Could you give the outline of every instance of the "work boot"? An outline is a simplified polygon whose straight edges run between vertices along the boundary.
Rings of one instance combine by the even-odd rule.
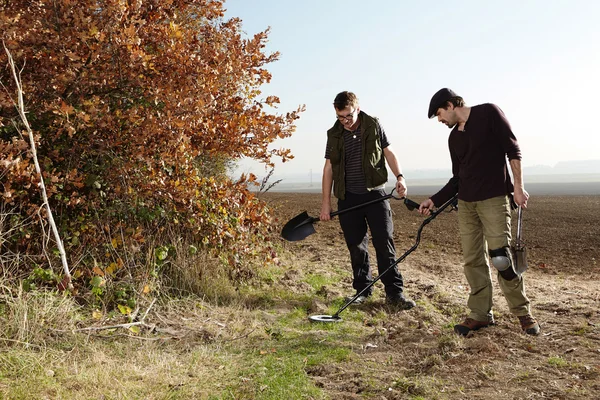
[[[493,318],[489,320],[485,321],[480,321],[470,318],[466,318],[464,322],[460,324],[454,325],[454,331],[458,334],[462,336],[467,336],[470,331],[474,331],[490,326],[495,325]]]
[[[540,327],[538,323],[531,315],[532,314],[528,314],[524,316],[518,316],[519,321],[522,329],[526,334],[533,335],[538,335],[540,332]]]
[[[416,306],[416,304],[413,300],[405,298],[403,295],[398,295],[396,296],[387,296],[386,299],[386,304],[392,307],[402,310],[407,310],[411,309]]]
[[[370,295],[370,293],[365,293],[367,294],[362,294],[355,299],[351,304],[352,305],[360,305],[365,303],[368,299]],[[356,295],[356,294],[353,296],[349,296],[345,298],[345,302],[350,302]]]

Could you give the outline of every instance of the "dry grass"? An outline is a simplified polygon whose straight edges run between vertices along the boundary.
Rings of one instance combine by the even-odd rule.
[[[178,296],[184,295],[195,295],[203,297],[213,302],[227,303],[235,297],[235,290],[228,276],[228,269],[224,267],[221,261],[203,252],[198,251],[191,243],[173,237],[170,241],[172,249],[168,258],[160,268],[162,290]]]
[[[186,247],[182,243],[162,267],[169,272],[170,286],[187,288],[158,299],[138,331],[127,328],[76,330],[128,322],[127,316],[105,313],[95,320],[92,309],[79,307],[72,299],[55,293],[24,293],[0,284],[0,398],[95,399],[99,398],[170,399],[358,399],[362,398],[411,399],[592,399],[600,394],[600,325],[597,281],[568,264],[560,274],[534,268],[527,273],[527,286],[536,317],[542,322],[542,335],[534,338],[521,333],[515,318],[511,316],[495,282],[494,302],[497,325],[463,339],[453,333],[452,326],[464,317],[468,289],[461,270],[460,254],[452,250],[452,213],[425,232],[424,243],[433,243],[418,250],[402,265],[408,295],[416,300],[418,307],[408,312],[389,309],[383,303],[382,286],[378,285],[373,299],[363,306],[347,308],[341,315],[344,321],[338,324],[311,324],[306,317],[313,313],[335,313],[351,286],[345,251],[337,226],[321,224],[316,236],[295,244],[283,243],[280,266],[256,271],[261,280],[234,290],[218,275],[211,281],[210,260],[196,256],[184,257]],[[406,248],[415,239],[405,236],[416,229],[410,217],[396,226],[402,234],[397,248]],[[140,296],[139,304],[143,313],[151,303],[151,297]],[[183,286],[202,274],[204,281]],[[289,206],[286,212],[297,214]]]
[[[54,341],[53,331],[57,329],[73,329],[80,309],[73,300],[66,296],[44,291],[24,292],[21,286],[13,291],[3,284],[3,292],[0,296],[0,304],[4,310],[0,317],[2,322],[0,326],[0,338],[27,345],[40,346],[45,346],[48,341]]]

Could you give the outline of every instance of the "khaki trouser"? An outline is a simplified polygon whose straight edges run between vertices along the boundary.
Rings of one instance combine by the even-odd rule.
[[[510,245],[511,237],[511,213],[508,196],[501,196],[481,201],[469,202],[459,200],[458,211],[458,216],[464,262],[464,272],[471,289],[467,305],[471,309],[469,317],[481,321],[491,320],[492,316],[492,285],[488,249],[497,249]],[[505,280],[498,272],[497,274],[499,285],[507,301],[511,313],[517,316],[522,316],[529,313],[529,301],[525,293],[523,276],[518,277],[510,281]],[[492,266],[493,271],[498,271]]]

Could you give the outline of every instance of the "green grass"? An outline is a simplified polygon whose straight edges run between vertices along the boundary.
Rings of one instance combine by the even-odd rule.
[[[339,282],[341,278],[341,271],[338,271],[337,273],[329,275],[317,274],[309,274],[304,278],[304,282],[308,283],[314,290],[318,290],[325,286],[332,285]]]
[[[227,392],[236,393],[236,398],[285,399],[301,399],[305,398],[320,399],[326,398],[321,389],[316,387],[307,372],[312,367],[322,364],[328,364],[344,362],[352,358],[353,352],[349,346],[341,346],[337,340],[332,340],[321,332],[285,331],[274,329],[277,334],[273,334],[274,330],[269,331],[269,339],[256,342],[250,347],[229,349],[238,356],[238,368],[237,377],[233,383],[226,385]],[[338,324],[327,324],[327,326],[338,326]],[[308,323],[312,327],[316,326]]]
[[[300,357],[283,352],[282,354],[275,353],[262,356],[254,354],[252,358],[252,365],[241,370],[238,377],[239,384],[230,386],[228,391],[237,393],[241,397],[279,400],[286,398],[300,399],[305,398],[312,398],[325,399],[325,394],[311,382],[304,369],[303,361]]]
[[[214,344],[193,336],[181,341],[157,341],[146,330],[139,339],[118,336],[132,333],[124,329],[89,333],[58,332],[63,327],[73,327],[77,322],[92,326],[96,321],[85,321],[85,316],[92,313],[69,305],[62,297],[36,297],[34,302],[26,307],[25,299],[18,299],[4,307],[0,322],[4,322],[3,347],[0,357],[0,398],[20,399],[49,398],[90,399],[103,395],[108,399],[128,398],[135,399],[261,399],[302,398],[327,399],[326,395],[317,387],[307,371],[321,364],[343,363],[353,359],[355,344],[365,332],[363,324],[365,313],[359,310],[346,310],[344,324],[316,324],[308,321],[311,294],[268,288],[249,290],[226,307],[199,302],[196,298],[168,300],[154,309],[163,315],[185,317],[185,324],[192,324],[192,333],[213,327],[209,337],[216,337]],[[6,335],[17,331],[16,326],[8,330],[7,317],[16,315],[15,310],[35,316],[36,325],[22,329],[21,335],[30,340],[32,344],[6,339]],[[331,313],[335,312],[344,301],[340,299],[330,304]],[[217,334],[224,326],[230,336],[221,340]],[[224,308],[220,315],[213,312],[216,306]],[[379,313],[376,317],[383,320],[385,313]],[[218,325],[209,321],[218,318]],[[289,306],[289,313],[281,309]],[[39,307],[41,298],[45,307]],[[50,325],[42,326],[48,320]]]
[[[322,287],[335,283],[340,279],[335,279],[331,277],[320,274],[308,274],[303,280],[310,285],[314,290],[318,290]]]

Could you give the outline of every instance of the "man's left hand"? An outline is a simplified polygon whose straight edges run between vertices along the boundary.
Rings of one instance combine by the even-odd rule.
[[[514,195],[514,200],[517,205],[523,207],[523,208],[527,208],[527,203],[529,196],[528,192],[523,189],[518,190],[520,189],[515,188]]]
[[[399,177],[401,178],[397,180],[396,185],[396,191],[398,196],[401,197],[406,197],[407,193],[407,189],[406,182],[404,178],[405,177]]]

